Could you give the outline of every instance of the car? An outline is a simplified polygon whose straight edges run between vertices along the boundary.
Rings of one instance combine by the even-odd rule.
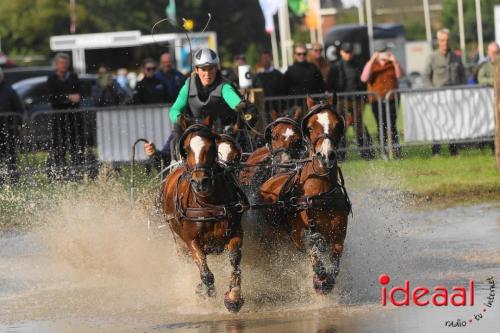
[[[17,92],[22,102],[25,113],[29,114],[51,110],[51,107],[49,101],[49,95],[47,83],[48,76],[38,76],[31,78],[25,79],[15,83],[12,85],[13,89]],[[97,75],[91,74],[81,74],[79,76],[82,92],[82,100],[79,107],[91,107],[96,106],[91,95],[93,86],[97,84]]]
[[[30,142],[31,150],[38,150],[43,149],[50,144],[51,136],[50,120],[51,116],[46,112],[52,110],[49,100],[49,93],[47,83],[48,76],[38,76],[22,80],[12,85],[13,89],[17,92],[23,107],[23,113],[32,120],[27,125],[31,127],[29,131],[32,135]],[[79,76],[82,92],[82,97],[80,105],[80,109],[84,110],[96,106],[91,96],[93,86],[97,84],[97,75],[91,74],[81,74]],[[95,136],[96,120],[95,113],[90,112],[85,115],[86,122],[84,126],[89,133],[88,142],[91,146],[95,141]]]

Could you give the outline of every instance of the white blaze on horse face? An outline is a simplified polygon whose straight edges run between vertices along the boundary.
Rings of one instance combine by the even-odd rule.
[[[229,158],[229,154],[230,154],[232,149],[230,144],[226,142],[221,142],[223,143],[218,144],[218,153],[220,157],[220,158],[223,162],[227,162]]]
[[[329,133],[329,127],[330,123],[328,115],[328,113],[324,112],[325,113],[320,113],[316,116],[318,116],[318,121],[323,127],[324,133],[327,134]]]
[[[200,136],[196,136],[190,139],[190,147],[193,152],[194,152],[195,158],[195,163],[198,164],[199,164],[200,155],[203,148],[205,144],[203,140]]]
[[[329,138],[325,138],[321,145],[320,152],[326,159],[329,155],[329,153],[333,151],[333,148],[331,140]]]
[[[289,141],[291,137],[295,134],[294,130],[290,128],[287,128],[285,132],[284,134],[283,132],[283,136],[285,139],[285,141]]]

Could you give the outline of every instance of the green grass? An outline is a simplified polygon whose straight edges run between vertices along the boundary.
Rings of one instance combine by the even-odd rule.
[[[353,186],[360,188],[376,186],[395,189],[401,192],[409,194],[414,197],[417,205],[423,202],[438,206],[444,206],[484,202],[500,202],[500,172],[496,170],[495,159],[490,149],[462,149],[457,157],[450,157],[444,144],[442,157],[431,157],[431,146],[410,147],[403,150],[403,158],[398,160],[386,161],[380,159],[368,162],[356,158],[343,163],[342,170]]]

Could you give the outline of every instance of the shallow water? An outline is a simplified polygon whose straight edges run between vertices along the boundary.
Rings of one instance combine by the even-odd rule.
[[[311,270],[307,259],[286,241],[270,241],[258,230],[262,220],[257,214],[246,216],[244,226],[246,231],[242,265],[245,305],[237,315],[227,313],[223,305],[222,297],[227,287],[230,269],[226,255],[209,257],[209,264],[216,277],[217,298],[201,300],[193,293],[200,276],[191,259],[177,256],[177,248],[168,230],[148,231],[146,214],[139,210],[132,210],[126,198],[97,191],[87,196],[69,197],[61,201],[49,212],[42,213],[36,227],[31,232],[2,234],[0,238],[0,332],[85,332],[89,331],[120,332],[128,331],[155,332],[171,331],[190,332],[443,332],[453,330],[485,332],[497,330],[496,325],[500,319],[500,300],[496,300],[479,321],[475,319],[464,328],[445,327],[445,321],[469,320],[482,311],[481,304],[489,292],[485,278],[492,276],[500,281],[500,206],[484,205],[418,212],[407,211],[397,195],[365,191],[352,192],[354,215],[350,222],[338,283],[331,296],[318,296],[312,291]],[[378,279],[381,273],[389,274],[394,285],[402,285],[405,279],[410,280],[411,286],[466,285],[471,278],[476,282],[475,305],[471,307],[382,307]]]

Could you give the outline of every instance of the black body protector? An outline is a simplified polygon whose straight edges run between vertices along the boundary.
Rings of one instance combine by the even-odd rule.
[[[227,105],[222,96],[222,88],[224,84],[232,84],[232,82],[222,77],[218,72],[215,81],[209,87],[203,87],[197,75],[194,75],[189,78],[189,88],[188,105],[190,113],[195,119],[200,120],[210,114],[212,118],[216,123],[220,120],[220,126],[223,127],[232,124],[236,122],[236,112]],[[238,91],[235,87],[235,90],[238,94]]]

